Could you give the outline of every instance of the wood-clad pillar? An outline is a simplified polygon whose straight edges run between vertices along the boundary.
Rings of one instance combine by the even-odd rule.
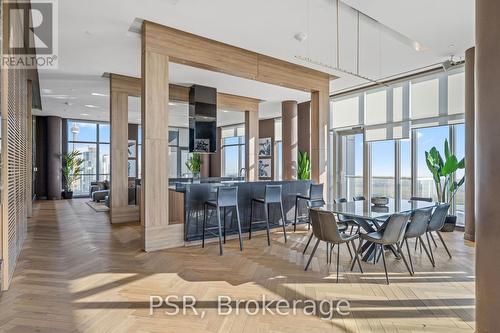
[[[497,169],[500,164],[500,131],[498,130],[500,97],[500,66],[498,62],[500,58],[500,44],[498,40],[498,33],[500,29],[500,2],[492,0],[476,0],[476,20],[475,73],[476,82],[475,101],[476,106],[475,123],[475,216],[476,262],[476,333],[489,333],[498,332],[498,311],[500,307],[500,262],[497,257],[500,252],[500,206],[498,202],[498,190],[500,186],[500,174]]]
[[[310,107],[311,103],[309,101],[298,104],[298,148],[299,152],[307,152],[310,157],[311,151],[311,126]]]
[[[246,151],[245,149],[246,156],[245,161],[246,175],[247,181],[255,181],[259,179],[258,157],[259,153],[259,113],[255,111],[245,111],[245,133]]]
[[[210,177],[221,177],[221,127],[217,127],[217,134],[216,139],[217,137],[216,153],[210,155]]]
[[[110,205],[112,221],[113,224],[113,215],[128,207],[128,94],[122,92],[118,92],[113,89],[113,80],[110,80],[110,89],[111,93],[110,98],[110,131],[111,139],[110,146],[111,162],[110,166],[111,172],[111,180]]]
[[[473,242],[475,238],[475,184],[474,180],[475,166],[475,151],[474,147],[475,141],[475,100],[474,96],[475,92],[475,76],[474,71],[475,61],[475,49],[474,47],[467,50],[465,54],[465,122],[466,126],[465,130],[466,138],[465,143],[466,163],[466,167],[465,171],[466,175],[465,217],[465,231],[464,238]]]
[[[150,40],[154,38],[150,30],[150,25],[145,23],[142,30],[142,96],[141,100],[142,106],[141,110],[142,122],[142,155],[141,222],[143,241],[143,247],[145,251],[151,251],[180,246],[184,245],[183,238],[183,224],[169,225],[169,175],[168,138],[169,68],[169,59],[167,55],[156,52],[150,45]]]
[[[61,170],[62,164],[61,156],[62,152],[62,118],[54,116],[49,116],[47,119],[47,196],[49,200],[61,200],[62,180]]]
[[[282,104],[282,143],[283,147],[282,151],[283,171],[283,180],[293,180],[297,179],[298,155],[298,105],[297,101],[284,101]]]
[[[314,182],[325,184],[324,188],[326,197],[328,185],[326,187],[327,177],[327,148],[328,130],[329,98],[329,84],[328,80],[325,80],[324,88],[319,91],[315,91],[311,93],[311,177]]]
[[[201,154],[202,164],[201,163],[200,176],[202,178],[206,178],[210,177],[210,154]]]

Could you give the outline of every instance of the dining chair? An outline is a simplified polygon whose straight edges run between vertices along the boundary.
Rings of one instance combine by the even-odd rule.
[[[430,242],[429,236],[432,236],[432,232],[436,232],[448,255],[451,260],[452,256],[440,232],[443,227],[445,223],[447,214],[450,206],[447,202],[446,204],[441,204],[436,207],[431,217],[427,230],[426,235],[432,260],[433,267],[435,267],[435,260],[433,251]]]
[[[355,227],[357,227],[357,232],[361,231],[360,230],[360,225],[352,219],[349,218],[342,214],[337,214],[337,218],[339,222],[343,222],[346,223],[348,228],[350,228],[350,234],[352,234],[354,230]],[[349,201],[345,198],[336,198],[338,199],[334,199],[334,203],[337,204],[343,203],[347,203]]]
[[[397,252],[403,260],[411,275],[411,270],[401,249],[400,245],[403,240],[409,218],[409,214],[405,213],[406,214],[395,214],[390,217],[384,229],[382,230],[360,235],[360,241],[357,253],[361,253],[362,249],[363,241],[367,241],[373,243],[375,247],[379,246],[383,260],[384,267],[387,284],[389,284],[389,280],[385,257],[384,246],[396,246]],[[354,264],[351,265],[351,271],[354,267]]]
[[[413,239],[420,240],[421,244],[432,265],[433,261],[426,246],[421,237],[426,233],[432,213],[433,208],[428,208],[415,211],[411,217],[404,236],[404,242],[406,246],[409,261],[411,269],[411,276],[415,273],[410,250],[408,243],[408,239]],[[402,248],[403,244],[400,245]]]
[[[323,241],[334,246],[337,245],[337,258],[336,265],[337,277],[336,281],[338,284],[339,278],[340,244],[346,244],[347,246],[350,242],[355,250],[355,245],[354,240],[358,239],[359,234],[347,235],[344,233],[340,232],[334,213],[322,210],[313,207],[310,211],[313,233],[317,239],[315,245],[304,270],[307,271],[320,242]],[[355,252],[352,261],[353,267],[357,260],[361,272],[363,273],[358,254]],[[330,255],[330,264],[331,262],[331,253]],[[332,251],[333,247],[329,250]]]
[[[220,255],[223,255],[223,248],[222,243],[226,241],[226,209],[233,209],[236,211],[236,215],[240,247],[240,251],[243,251],[243,246],[241,232],[241,225],[238,204],[238,187],[218,187],[216,200],[209,200],[204,203],[203,229],[202,234],[202,248],[205,244],[205,236],[206,230],[218,229],[218,233],[217,233],[219,240]],[[216,210],[217,226],[208,228],[206,228],[208,211],[209,207]],[[221,209],[223,209],[224,217],[221,223]],[[222,235],[224,239],[222,242]]]
[[[353,199],[353,201],[364,201],[367,199],[363,196],[354,196]]]
[[[299,200],[306,200],[306,206],[313,207],[321,207],[325,204],[324,200],[323,195],[324,184],[310,184],[309,191],[307,195],[297,194],[295,200],[295,204],[294,227],[294,232],[296,231],[296,227],[298,215],[298,206]],[[310,222],[308,217],[309,228],[310,226]]]

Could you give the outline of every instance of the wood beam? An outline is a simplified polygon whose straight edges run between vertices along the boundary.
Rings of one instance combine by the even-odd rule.
[[[169,56],[170,61],[195,67],[214,71],[276,85],[311,92],[323,89],[323,82],[335,78],[329,74],[285,61],[260,54],[210,39],[148,21],[143,21],[143,35],[148,38],[150,48],[155,52]]]

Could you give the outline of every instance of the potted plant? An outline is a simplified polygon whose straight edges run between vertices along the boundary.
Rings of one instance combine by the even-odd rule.
[[[451,203],[460,187],[465,183],[465,176],[461,178],[458,182],[455,179],[455,173],[457,170],[465,168],[465,158],[459,161],[456,156],[451,153],[449,147],[448,140],[445,140],[444,149],[445,157],[444,161],[438,150],[434,146],[429,152],[425,151],[426,163],[428,168],[432,174],[439,201],[445,203]],[[453,231],[456,224],[456,216],[452,215],[448,215],[442,231]]]
[[[193,178],[199,178],[201,169],[202,161],[201,154],[197,153],[193,153],[188,159],[185,163],[185,164],[189,171],[193,174]]]
[[[79,157],[81,154],[78,150],[74,150],[68,153],[63,154],[63,165],[62,169],[63,183],[63,198],[68,199],[73,199],[73,192],[72,190],[74,185],[81,177],[82,166],[85,161]]]
[[[299,180],[310,180],[311,176],[311,166],[310,159],[307,153],[308,152],[299,152],[298,160],[298,164],[297,175]]]

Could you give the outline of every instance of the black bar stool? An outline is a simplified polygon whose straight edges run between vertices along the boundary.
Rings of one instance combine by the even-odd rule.
[[[314,208],[323,207],[325,203],[323,197],[323,184],[311,184],[309,190],[309,194],[306,196],[298,194],[296,195],[295,204],[294,233],[296,230],[297,219],[298,211],[298,204],[299,200],[305,200],[308,208],[316,207]],[[310,222],[309,225],[310,228]]]
[[[265,191],[264,198],[253,198],[251,201],[250,219],[249,234],[249,239],[251,239],[252,226],[253,212],[253,208],[254,202],[263,204],[265,212],[266,217],[266,221],[267,235],[268,245],[270,245],[270,238],[269,215],[269,206],[272,204],[279,204],[280,208],[283,225],[282,224],[283,229],[285,242],[287,242],[286,227],[286,220],[283,207],[282,198],[282,185],[265,185]]]
[[[206,201],[204,205],[203,233],[202,238],[202,247],[204,247],[205,239],[205,230],[218,229],[219,244],[221,256],[223,254],[222,237],[222,233],[224,236],[224,244],[226,241],[226,208],[234,209],[236,212],[236,217],[237,221],[240,246],[240,250],[243,250],[241,231],[241,225],[238,207],[238,187],[218,187],[217,192],[217,197],[215,201]],[[206,228],[208,208],[210,207],[216,210],[218,226]],[[222,231],[220,211],[222,208],[224,212],[223,226],[224,232]],[[231,219],[233,218],[233,214],[231,214]]]

